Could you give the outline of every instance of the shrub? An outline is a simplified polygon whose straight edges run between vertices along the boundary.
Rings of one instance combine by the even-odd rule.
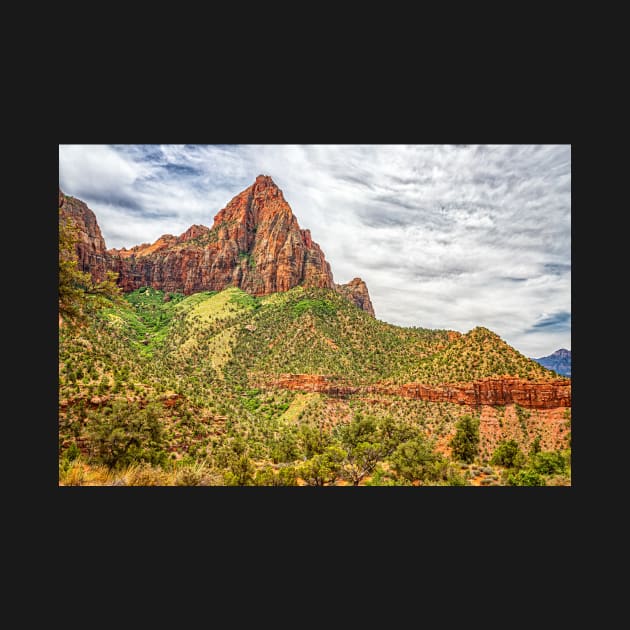
[[[162,450],[163,436],[162,426],[159,417],[159,406],[153,402],[142,409],[128,402],[116,401],[112,406],[92,415],[88,424],[88,434],[92,451],[95,458],[111,468],[119,467],[143,461],[155,464],[163,463],[166,459],[166,453]]]
[[[65,451],[63,455],[67,460],[72,461],[78,458],[81,453],[78,447],[75,442],[72,442],[68,448]]]
[[[279,480],[271,466],[265,466],[265,467],[257,471],[254,477],[254,485],[259,486],[274,486],[279,485],[278,482]]]
[[[561,473],[566,469],[566,462],[562,453],[558,451],[551,452],[539,452],[534,455],[531,460],[531,465],[532,469],[541,474],[548,475],[548,474]]]
[[[514,486],[545,486],[546,484],[544,479],[540,474],[533,470],[529,469],[523,469],[516,472],[510,473],[507,478],[507,485]]]
[[[465,415],[456,423],[456,433],[450,442],[453,454],[456,458],[469,463],[473,461],[478,452],[479,446],[479,419],[471,417],[470,415]]]
[[[299,428],[298,440],[302,451],[305,457],[309,458],[314,455],[323,453],[323,452],[330,443],[330,437],[325,433],[321,431],[318,427],[312,425],[304,424]]]
[[[530,457],[533,457],[537,452],[538,454],[541,450],[541,436],[539,433],[531,443],[529,453]]]
[[[512,439],[513,440],[501,441],[498,445],[490,461],[493,464],[503,466],[507,468],[520,468],[524,466],[525,462],[525,458],[516,441]],[[490,470],[483,470],[486,472],[493,472]]]
[[[248,486],[254,484],[254,467],[248,455],[242,454],[232,459],[229,465],[229,469],[224,475],[225,484],[231,486],[235,485],[240,486]]]
[[[447,479],[448,485],[453,486],[466,486],[467,484],[466,477],[462,475],[453,467],[448,467]]]
[[[296,470],[294,466],[286,466],[280,468],[278,474],[279,485],[284,486],[297,486],[297,474]]]
[[[440,479],[442,471],[440,467],[441,461],[440,457],[433,451],[431,445],[422,438],[419,437],[400,444],[392,456],[391,461],[392,467],[397,475],[408,481],[426,481]]]
[[[271,456],[273,463],[288,462],[293,461],[299,457],[299,451],[295,440],[291,433],[283,433],[280,438],[274,442],[271,448]]]
[[[175,476],[174,483],[175,486],[200,486],[211,485],[207,469],[204,463],[193,463],[185,465],[178,470]]]
[[[328,446],[323,453],[315,455],[301,465],[298,469],[297,474],[305,481],[307,485],[316,486],[332,485],[339,477],[342,466],[342,462],[346,455],[346,452],[339,448],[334,446]]]

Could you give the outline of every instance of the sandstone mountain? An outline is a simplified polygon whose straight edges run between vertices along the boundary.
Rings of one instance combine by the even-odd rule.
[[[188,295],[202,291],[218,291],[230,286],[236,286],[255,296],[267,295],[297,287],[335,289],[362,309],[375,315],[366,284],[358,277],[346,285],[335,285],[330,266],[318,244],[313,241],[309,229],[301,229],[282,192],[269,176],[260,175],[252,185],[232,199],[215,217],[212,228],[195,224],[178,237],[167,234],[151,244],[146,243],[129,249],[107,249],[94,213],[81,201],[58,192],[62,214],[71,218],[79,230],[78,256],[80,269],[91,273],[95,281],[103,280],[107,269],[119,274],[118,283],[125,292],[147,286],[167,292],[179,292]]]
[[[91,273],[93,280],[99,282],[105,279],[106,272],[111,264],[110,257],[107,252],[105,242],[94,214],[83,201],[63,194],[59,188],[59,207],[64,218],[71,221],[76,228],[78,238],[76,246],[79,270]]]
[[[366,284],[362,279],[357,277],[346,284],[339,284],[335,285],[336,290],[358,306],[358,307],[375,317],[375,313],[370,298]]]

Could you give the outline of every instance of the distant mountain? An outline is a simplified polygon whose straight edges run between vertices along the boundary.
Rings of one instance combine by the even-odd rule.
[[[551,355],[539,358],[534,358],[532,359],[547,368],[552,370],[564,376],[571,377],[571,351],[564,349],[560,349],[551,354]]]

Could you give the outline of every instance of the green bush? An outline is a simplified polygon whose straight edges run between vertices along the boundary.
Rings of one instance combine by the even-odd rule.
[[[529,469],[523,469],[516,472],[510,473],[507,478],[507,485],[514,486],[545,486],[546,484],[544,479],[540,474],[533,470]]]
[[[302,464],[298,469],[297,474],[305,481],[307,485],[318,486],[332,485],[340,476],[343,461],[346,456],[346,452],[339,448],[334,446],[330,446],[325,449],[323,453],[317,454]]]
[[[296,460],[299,456],[299,450],[294,436],[291,433],[287,432],[281,435],[278,439],[273,442],[271,449],[271,458],[273,463],[290,462]]]
[[[399,445],[391,458],[392,467],[398,476],[408,481],[422,481],[435,480],[440,477],[440,458],[433,450],[430,444],[426,442],[423,438],[418,437]]]
[[[516,441],[512,439],[513,440],[505,440],[500,442],[495,450],[491,459],[490,463],[508,468],[522,468],[525,464],[526,460]]]
[[[566,462],[563,454],[559,451],[555,451],[551,452],[539,452],[534,455],[531,460],[531,468],[538,473],[545,475],[564,472],[566,468]]]
[[[270,466],[265,466],[265,467],[257,471],[254,477],[254,485],[259,486],[273,486],[280,485],[278,482],[279,480],[272,467]]]
[[[73,461],[82,454],[75,442],[72,442],[69,447],[65,450],[63,455],[65,459],[69,461]]]
[[[304,424],[300,426],[298,434],[298,442],[301,450],[305,457],[309,458],[317,454],[321,454],[330,443],[330,436],[322,431],[316,426],[308,424]]]
[[[456,423],[456,433],[450,442],[453,456],[465,462],[472,463],[477,455],[479,447],[479,419],[471,417],[470,415],[465,415]]]
[[[531,457],[533,457],[537,452],[538,454],[541,450],[541,439],[542,439],[540,434],[538,434],[532,442],[530,446],[529,455]]]
[[[92,454],[96,460],[112,468],[116,468],[143,461],[153,464],[165,463],[167,456],[163,449],[164,443],[162,426],[159,417],[160,407],[155,403],[149,404],[143,409],[125,401],[116,401],[112,406],[91,415],[88,425],[88,438]]]
[[[330,300],[322,299],[304,299],[295,304],[292,309],[294,316],[298,317],[306,312],[311,312],[325,317],[333,315],[337,312],[335,305]]]
[[[245,486],[254,485],[254,467],[248,455],[243,454],[231,459],[229,463],[229,469],[224,475],[225,484],[231,486]]]
[[[278,474],[279,485],[284,486],[297,486],[297,474],[296,470],[294,466],[284,466],[279,469]]]

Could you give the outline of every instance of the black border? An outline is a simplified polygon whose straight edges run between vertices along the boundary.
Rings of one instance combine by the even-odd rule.
[[[45,185],[36,187],[42,197],[33,203],[50,210],[36,213],[46,218],[35,235],[39,248],[46,260],[32,276],[38,288],[45,287],[46,308],[38,315],[45,333],[41,345],[42,387],[35,396],[27,391],[27,400],[43,406],[34,416],[46,425],[50,442],[46,444],[41,476],[59,519],[57,532],[90,529],[90,539],[109,535],[125,546],[130,531],[162,541],[177,540],[185,546],[208,539],[235,546],[252,540],[297,554],[304,545],[353,549],[358,540],[370,540],[380,554],[406,554],[422,545],[429,555],[435,546],[448,555],[465,540],[495,549],[498,540],[505,544],[526,546],[532,539],[543,546],[562,545],[563,533],[570,528],[579,484],[583,481],[578,462],[574,462],[572,488],[371,488],[367,489],[247,488],[59,488],[57,484],[57,373],[56,244],[49,236],[58,230],[50,196],[58,194],[53,181],[60,143],[327,143],[527,143],[570,144],[573,129],[564,99],[544,99],[542,94],[502,93],[476,103],[474,91],[466,98],[456,90],[427,93],[419,97],[415,90],[390,90],[373,98],[383,87],[378,83],[348,101],[347,94],[330,94],[326,103],[297,101],[278,77],[265,73],[234,94],[224,89],[200,103],[189,97],[154,110],[162,91],[112,106],[113,94],[94,112],[96,90],[59,118],[55,143],[46,145]],[[583,418],[581,411],[574,414],[579,445]],[[580,384],[582,362],[579,358],[574,370]],[[261,88],[269,97],[250,100]],[[585,398],[578,392],[578,409]],[[573,330],[580,319],[573,314]],[[550,531],[558,532],[556,538],[549,538]],[[577,225],[572,221],[572,240]]]

